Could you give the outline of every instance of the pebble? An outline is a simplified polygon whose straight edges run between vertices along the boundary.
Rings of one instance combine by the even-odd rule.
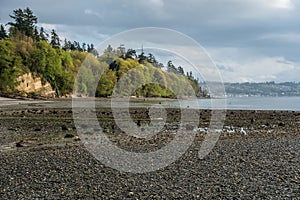
[[[63,132],[61,138],[70,134],[71,140],[62,140],[65,145],[52,144],[7,151],[0,151],[0,193],[1,199],[193,199],[197,198],[204,199],[297,199],[299,195],[300,163],[299,157],[300,141],[299,132],[300,124],[296,125],[297,117],[286,114],[283,119],[278,119],[277,115],[272,116],[274,121],[268,122],[278,126],[262,127],[267,123],[269,112],[257,111],[254,125],[250,121],[251,111],[230,111],[227,121],[222,133],[233,131],[225,139],[221,137],[210,154],[201,161],[198,157],[198,152],[203,141],[198,137],[188,151],[172,164],[157,171],[142,174],[126,173],[111,168],[93,157],[81,143],[73,141],[80,139],[73,129],[74,125],[64,119],[59,119],[61,113],[66,113],[56,109],[57,114],[50,113],[53,118],[57,116],[58,120],[43,120],[44,115],[37,115],[41,117],[37,123],[28,117],[24,119],[5,119],[5,113],[2,113],[0,121],[0,142],[4,144],[14,141],[11,146],[24,147],[31,144],[26,138],[50,136],[61,133],[63,128],[70,132]],[[117,138],[118,134],[107,133],[111,139],[117,139],[119,147],[136,152],[140,149],[151,152],[155,151],[145,144],[130,140],[131,144],[121,138]],[[242,126],[248,133],[248,137],[241,137],[239,131]],[[160,140],[152,140],[155,145],[166,145]],[[175,130],[179,128],[175,123],[166,125]],[[136,109],[137,118],[143,118],[143,114]],[[203,129],[192,128],[198,131],[205,131],[205,125],[199,124]],[[108,121],[104,121],[106,125],[114,126],[115,133],[117,128]],[[279,126],[279,122],[283,122],[286,126]],[[15,129],[9,133],[7,127]],[[41,127],[41,131],[32,131]],[[209,118],[209,111],[204,111]],[[282,138],[281,131],[286,132]],[[20,112],[20,116],[25,115]],[[72,130],[67,129],[72,126]]]

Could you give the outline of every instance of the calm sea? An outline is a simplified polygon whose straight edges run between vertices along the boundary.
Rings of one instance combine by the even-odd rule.
[[[234,109],[243,110],[283,110],[300,111],[300,97],[241,97],[237,98],[227,98],[225,101],[221,99],[211,99],[189,100],[184,100],[180,102],[176,101],[170,103],[170,107],[179,107],[180,103],[182,107],[196,108],[209,109],[218,109],[226,107],[226,109],[231,110],[236,110]]]
[[[300,111],[300,97],[246,97],[242,98],[213,99],[182,100],[168,100],[138,101],[134,101],[130,102],[129,107],[142,107],[157,106],[181,108],[210,109],[222,109],[226,108],[228,110],[281,110]],[[26,101],[6,99],[0,98],[0,107],[2,108],[14,106],[18,105],[18,107],[30,108],[37,107],[39,108],[44,107],[62,107],[69,108],[72,106],[72,102],[70,100],[40,101]],[[110,107],[112,103],[108,100],[97,100],[95,104],[97,108],[102,107]],[[129,105],[123,102],[119,102],[113,105],[116,107],[126,107]],[[87,99],[82,99],[82,101],[90,101]]]

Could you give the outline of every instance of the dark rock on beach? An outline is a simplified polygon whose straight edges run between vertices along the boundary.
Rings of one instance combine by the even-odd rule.
[[[300,192],[300,113],[288,111],[228,111],[224,126],[220,133],[220,138],[210,153],[204,159],[199,159],[198,153],[208,130],[211,114],[211,110],[201,110],[198,125],[185,124],[183,131],[197,133],[194,141],[187,151],[175,162],[164,168],[148,173],[131,173],[123,172],[113,169],[96,159],[87,149],[84,145],[84,137],[77,134],[70,108],[44,108],[42,112],[36,109],[14,107],[1,109],[0,116],[0,199],[147,199],[298,199]],[[167,109],[166,124],[160,133],[148,139],[136,138],[123,132],[116,124],[110,108],[99,108],[96,113],[99,120],[99,125],[104,129],[90,130],[91,133],[103,130],[112,143],[125,150],[135,152],[148,152],[158,150],[172,141],[179,127],[180,117],[180,109]],[[146,108],[132,108],[129,112],[134,122],[139,124],[139,128],[146,128],[149,124],[149,113]],[[248,134],[240,134],[242,129]]]

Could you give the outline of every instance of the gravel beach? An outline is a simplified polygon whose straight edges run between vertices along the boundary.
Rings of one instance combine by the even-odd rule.
[[[299,199],[300,185],[300,112],[286,111],[249,111],[231,110],[227,111],[225,124],[219,140],[211,153],[202,160],[198,159],[198,153],[210,120],[210,110],[200,110],[200,123],[190,131],[196,131],[196,137],[193,143],[183,156],[171,165],[154,172],[139,174],[121,172],[106,166],[91,155],[77,135],[70,107],[60,107],[46,106],[41,103],[26,103],[0,107],[0,199],[145,199]],[[152,151],[168,143],[172,138],[171,133],[180,118],[178,109],[167,109],[168,119],[164,132],[150,140],[144,141],[135,139],[123,134],[114,123],[113,116],[109,108],[98,108],[97,113],[101,127],[105,127],[105,131],[109,138],[122,148],[134,151]],[[130,108],[131,117],[140,123],[148,123],[149,119],[146,108]],[[241,134],[241,130],[245,130],[247,134]]]

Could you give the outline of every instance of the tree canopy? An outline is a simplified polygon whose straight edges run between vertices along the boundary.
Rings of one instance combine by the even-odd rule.
[[[12,29],[13,29],[11,32],[19,31],[27,36],[32,37],[33,37],[36,23],[37,23],[37,18],[33,13],[31,9],[27,7],[26,9],[22,10],[23,9],[18,9],[14,10],[12,15],[9,16],[13,19],[14,19],[14,22],[10,22],[7,24],[11,25]]]
[[[82,95],[103,97],[107,97],[114,94],[123,95],[132,95],[150,97],[174,97],[175,94],[184,95],[192,95],[191,92],[186,92],[188,87],[191,86],[195,94],[200,94],[200,88],[199,84],[192,75],[192,72],[187,72],[187,77],[182,66],[176,67],[170,59],[166,67],[158,61],[150,51],[147,55],[143,50],[138,56],[136,50],[130,48],[126,50],[124,43],[115,48],[109,45],[105,51],[100,55],[93,44],[81,43],[64,39],[63,45],[57,32],[53,29],[49,35],[43,27],[36,27],[38,19],[29,8],[23,9],[15,9],[10,17],[14,20],[7,23],[9,26],[9,34],[6,32],[5,27],[1,24],[0,31],[0,94],[17,92],[14,90],[18,84],[15,79],[22,74],[30,72],[41,77],[43,82],[49,82],[56,92],[57,96],[61,96],[75,92]]]

